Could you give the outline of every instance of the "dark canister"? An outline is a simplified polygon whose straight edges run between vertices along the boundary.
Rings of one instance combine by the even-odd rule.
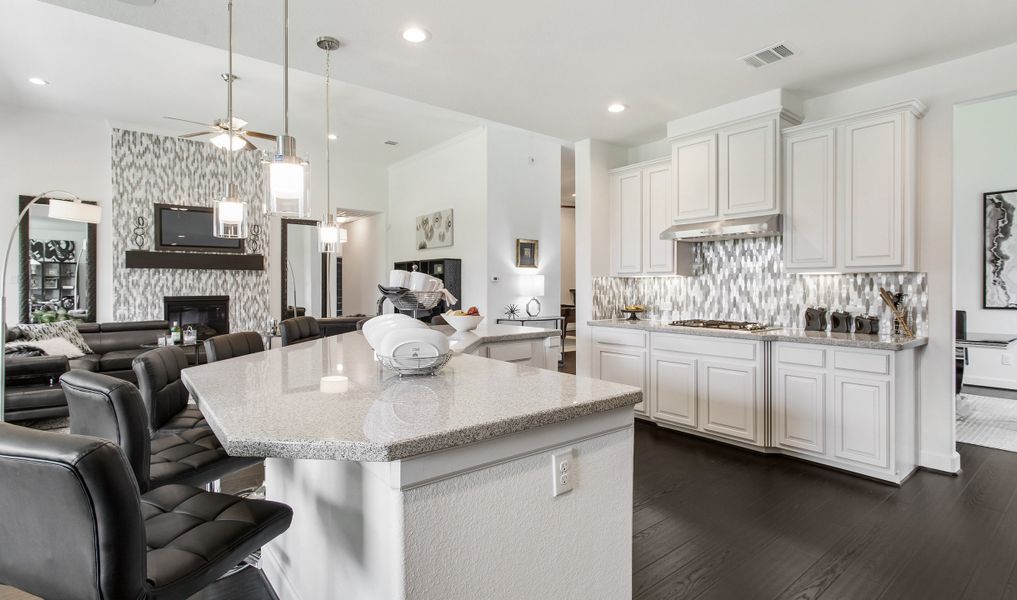
[[[850,313],[842,311],[835,311],[830,315],[831,332],[849,333],[851,329],[852,317]]]
[[[880,320],[878,316],[866,315],[855,317],[855,333],[879,335]]]
[[[805,314],[805,329],[812,331],[826,331],[827,323],[826,307],[807,307]]]

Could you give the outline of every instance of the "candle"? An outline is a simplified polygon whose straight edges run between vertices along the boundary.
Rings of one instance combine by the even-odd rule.
[[[349,385],[349,378],[341,375],[323,376],[320,381],[320,391],[323,393],[342,393],[348,391]]]

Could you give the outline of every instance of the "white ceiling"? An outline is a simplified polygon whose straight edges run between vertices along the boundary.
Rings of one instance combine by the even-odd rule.
[[[175,135],[202,129],[197,126],[165,120],[164,114],[208,123],[226,115],[226,87],[219,75],[226,70],[226,54],[217,48],[31,0],[4,0],[4,14],[0,22],[0,103],[106,119],[119,126]],[[483,124],[484,120],[360,86],[332,81],[332,128],[340,138],[332,146],[335,158],[375,164],[390,164]],[[277,64],[237,55],[233,70],[240,78],[234,85],[235,115],[248,121],[251,129],[276,134],[282,131],[282,69]],[[290,79],[291,132],[298,138],[298,152],[306,156],[310,146],[324,147],[324,52],[307,42],[315,52],[308,57],[317,59],[317,74],[293,70]],[[34,75],[52,82],[40,88],[27,82]],[[215,21],[215,32],[225,38],[225,18]],[[274,143],[254,141],[263,148],[272,149]],[[399,141],[397,146],[384,145],[385,140]],[[345,50],[335,51],[332,64]]]
[[[1017,41],[1017,3],[1012,0],[782,0],[764,3],[758,0],[639,0],[515,0],[511,2],[444,0],[440,2],[297,0],[291,3],[291,65],[318,73],[322,57],[312,42],[318,35],[335,35],[348,45],[337,58],[337,77],[351,83],[569,140],[591,137],[632,145],[664,136],[663,122],[776,87],[796,90],[809,97]],[[137,7],[115,0],[46,0],[61,5],[207,45],[223,47],[224,2],[212,0],[160,0],[152,7]],[[238,52],[266,61],[278,61],[281,55],[281,0],[236,0]],[[797,50],[798,57],[756,71],[736,60],[741,56],[781,40]],[[127,45],[119,37],[96,42],[149,56],[148,67],[161,72],[178,58]],[[401,28],[412,23],[428,28],[433,38],[416,47],[400,39]],[[619,100],[631,109],[618,115],[607,114],[605,106]]]

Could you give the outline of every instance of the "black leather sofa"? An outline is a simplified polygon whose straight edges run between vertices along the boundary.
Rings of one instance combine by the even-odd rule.
[[[136,384],[137,380],[132,364],[133,359],[149,349],[141,348],[142,343],[155,343],[158,337],[168,332],[169,324],[165,321],[138,321],[134,322],[80,323],[77,328],[94,353],[70,360],[61,356],[23,357],[6,358],[6,373],[4,410],[6,422],[40,418],[68,416],[68,407],[58,379],[71,368],[107,374]],[[16,341],[22,336],[15,326],[7,331],[7,341]]]

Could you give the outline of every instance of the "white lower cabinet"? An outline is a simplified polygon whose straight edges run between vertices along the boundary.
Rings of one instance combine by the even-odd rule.
[[[597,327],[593,328],[593,377],[642,388],[645,400],[635,407],[637,416],[673,428],[767,452],[778,452],[898,484],[912,473],[917,463],[916,434],[914,350],[888,351],[787,342],[767,342],[728,337],[712,337]]]
[[[774,441],[777,446],[794,450],[801,450],[822,454],[825,450],[825,422],[826,375],[822,372],[789,368],[778,366],[775,371],[773,402],[775,415],[774,424]]]
[[[646,344],[647,333],[637,332],[602,330],[594,333],[592,373],[595,378],[640,388],[643,392],[643,401],[633,407],[636,413],[642,415],[647,415],[649,411],[646,393],[648,366]]]
[[[900,484],[914,469],[916,464],[916,424],[914,390],[914,350],[889,351],[837,348],[805,344],[774,342],[771,349],[774,386],[771,406],[775,445],[785,451],[813,461]]]
[[[651,356],[650,391],[652,410],[651,416],[655,420],[673,424],[695,428],[698,424],[698,370],[699,360],[692,356],[664,351],[654,351]]]

